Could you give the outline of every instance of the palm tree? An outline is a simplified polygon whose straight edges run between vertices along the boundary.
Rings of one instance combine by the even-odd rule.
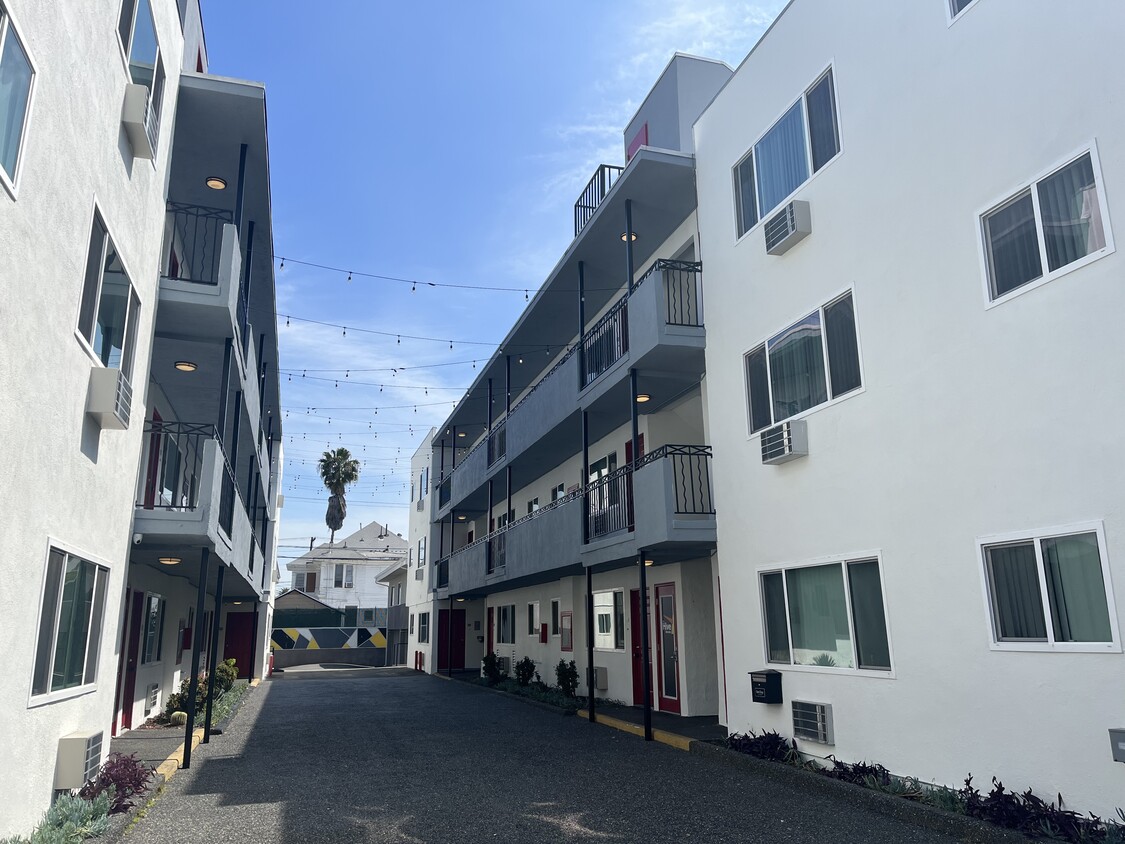
[[[360,470],[359,460],[353,458],[347,448],[340,447],[332,451],[325,451],[317,464],[319,473],[326,488],[330,493],[325,521],[331,532],[330,544],[334,542],[335,532],[341,528],[346,517],[346,507],[345,492],[347,487],[358,481]]]

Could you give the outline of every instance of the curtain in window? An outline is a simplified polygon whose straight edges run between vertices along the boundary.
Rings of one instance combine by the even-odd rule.
[[[854,317],[852,296],[850,294],[825,307],[825,328],[829,359],[831,387],[833,398],[842,395],[861,386],[860,364]]]
[[[1062,642],[1112,642],[1112,634],[1096,534],[1090,533],[1042,540],[1042,550],[1055,640]]]
[[[21,137],[31,88],[32,70],[26,55],[9,24],[0,60],[0,164],[10,179],[14,179]],[[4,15],[0,10],[0,34],[4,29]]]
[[[990,576],[993,595],[993,609],[997,640],[1046,640],[1047,636],[1034,547],[1031,543],[1017,545],[992,547],[987,549]]]
[[[833,83],[832,72],[828,71],[806,95],[813,172],[817,171],[839,151],[839,139]]]
[[[1086,155],[1040,182],[1037,187],[1049,268],[1051,272],[1106,246],[1090,154]]]
[[[784,586],[781,572],[763,575],[762,580],[763,603],[765,616],[768,652],[770,661],[789,663],[790,654],[785,604]]]
[[[993,299],[1042,276],[1042,268],[1031,192],[1026,192],[985,217],[985,234],[988,246],[989,267]]]
[[[738,199],[739,225],[738,231],[739,237],[754,226],[758,220],[757,203],[754,184],[754,157],[751,152],[738,166],[736,173],[736,187]]]
[[[771,424],[770,398],[765,346],[760,346],[746,356],[746,363],[751,425],[752,431],[757,431],[767,427]]]
[[[763,217],[781,202],[808,178],[808,169],[803,108],[803,101],[798,101],[770,130],[755,147],[754,156],[757,160],[757,182],[760,213]]]
[[[794,664],[854,668],[842,570],[839,564],[830,565],[787,570],[786,577]]]
[[[855,629],[857,662],[860,668],[889,670],[891,666],[878,565],[875,559],[848,563],[848,573],[852,615]]]
[[[817,311],[770,340],[768,345],[770,374],[775,421],[780,421],[826,401],[827,392],[821,333],[820,312]]]

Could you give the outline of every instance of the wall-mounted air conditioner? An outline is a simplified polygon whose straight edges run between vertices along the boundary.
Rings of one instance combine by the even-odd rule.
[[[593,671],[594,679],[593,686],[595,690],[603,691],[608,689],[608,673],[606,667],[594,666]]]
[[[778,465],[808,455],[807,429],[805,419],[787,421],[761,432],[761,449],[763,464]]]
[[[142,84],[127,84],[122,112],[122,122],[135,157],[150,160],[155,157],[155,117],[152,113],[149,88]]]
[[[159,699],[159,683],[152,683],[147,688],[145,700],[144,715],[146,718],[158,707]]]
[[[102,429],[110,429],[123,430],[128,428],[131,410],[132,390],[128,380],[120,369],[98,366],[94,366],[91,371],[86,412],[97,420]]]
[[[508,674],[511,672],[511,658],[506,656],[497,656],[497,667],[501,673]]]
[[[831,704],[792,701],[792,709],[794,736],[829,745],[834,745],[834,734]]]
[[[83,732],[79,731],[62,737],[59,741],[54,789],[59,790],[70,790],[80,788],[99,771],[102,759],[103,732]]]
[[[811,232],[811,216],[809,202],[794,200],[783,207],[780,212],[767,221],[763,228],[767,254],[778,255],[785,253]]]

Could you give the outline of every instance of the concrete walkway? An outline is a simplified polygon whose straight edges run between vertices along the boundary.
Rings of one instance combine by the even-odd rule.
[[[225,733],[195,751],[192,770],[180,772],[124,841],[149,844],[255,842],[349,844],[356,842],[918,842],[926,844],[955,840],[859,808],[826,795],[812,793],[579,719],[561,716],[469,686],[395,669],[286,673],[252,691]]]

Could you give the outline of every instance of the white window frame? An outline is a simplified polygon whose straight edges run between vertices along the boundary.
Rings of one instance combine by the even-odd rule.
[[[625,628],[628,609],[625,604],[623,588],[597,590],[592,594],[595,600],[594,607],[594,618],[595,651],[611,653],[622,653],[628,650],[628,639]],[[605,594],[620,594],[622,607],[622,625],[621,638],[623,642],[623,648],[600,646],[596,644],[598,636],[609,636],[613,642],[617,640],[616,620],[614,609],[614,599],[610,597],[610,628],[607,634],[600,634],[597,629],[597,610],[596,597]]]
[[[496,606],[495,619],[495,645],[515,645],[517,636],[516,632],[515,609],[515,604],[505,604]],[[503,639],[504,630],[503,615],[507,615],[510,621],[511,639],[507,640]]]
[[[148,2],[153,21],[154,35],[157,48],[153,69],[153,86],[149,89],[148,108],[153,109],[153,100],[158,68],[163,74],[163,78],[159,104],[154,116],[156,122],[157,132],[151,163],[155,170],[160,143],[160,137],[163,132],[164,113],[169,85],[168,70],[163,64],[164,55],[158,30],[154,0],[134,0],[134,4],[130,26],[129,44],[122,44],[119,30],[115,25],[115,39],[119,47],[119,54],[123,63],[124,72],[129,83],[133,83],[131,68],[131,52],[136,35],[137,14],[140,2]],[[120,20],[121,5],[126,0],[118,0],[118,20]]]
[[[527,514],[529,515],[539,510],[540,508],[539,501],[539,497],[535,497],[527,501]]]
[[[418,640],[419,644],[430,644],[430,612],[423,612],[418,614]],[[422,635],[423,625],[425,629],[425,639]]]
[[[149,592],[144,595],[144,628],[141,635],[140,652],[137,663],[144,666],[161,664],[163,660],[163,648],[164,624],[167,606],[166,598],[157,593]],[[155,597],[159,604],[159,626],[156,632],[155,649],[156,658],[146,659],[147,651],[149,645],[148,632],[148,617],[150,603]]]
[[[560,500],[566,496],[565,487],[565,482],[552,486],[551,492],[551,500],[552,502]]]
[[[413,636],[415,633],[415,614],[410,612],[409,617],[409,635]]]
[[[793,199],[817,176],[838,160],[844,151],[844,134],[842,127],[839,87],[839,77],[833,59],[818,72],[812,82],[807,85],[797,99],[788,101],[763,132],[761,132],[731,167],[735,244],[740,243],[754,231],[760,228],[770,215]],[[747,158],[756,154],[756,147],[774,128],[798,102],[802,104],[808,177],[776,205],[764,214],[758,213],[759,209],[754,208],[758,217],[754,224],[739,236],[738,229],[741,220],[740,191],[738,179],[738,169]],[[808,122],[807,94],[830,72],[832,73],[834,98],[836,109],[836,126],[839,139],[839,147],[836,153],[817,170],[813,170],[811,135]],[[757,160],[754,161],[755,203],[759,202],[757,175]]]
[[[859,311],[856,300],[854,284],[838,292],[819,305],[805,312],[804,316],[790,321],[766,334],[765,338],[746,348],[742,354],[742,374],[747,436],[748,441],[758,439],[771,428],[785,422],[803,418],[864,393],[867,386]],[[848,295],[852,297],[853,318],[861,382],[860,386],[838,396],[831,397],[827,400],[781,420],[777,420],[773,415],[772,375],[770,365],[768,344],[771,339],[814,312],[820,312],[822,349],[825,368],[826,387],[831,387],[831,378],[824,313],[825,309]],[[746,365],[747,357],[763,345],[766,351],[767,382],[770,392],[771,424],[754,432],[750,400],[750,385]]]
[[[5,0],[0,0],[0,54],[1,56],[8,34],[14,32],[31,68],[32,74],[27,105],[25,110],[19,139],[15,171],[11,178],[0,166],[0,182],[13,200],[18,199],[18,187],[25,157],[24,152],[36,94],[38,75],[37,64],[27,42],[13,18]]]
[[[538,639],[540,631],[540,601],[527,601],[528,615],[528,636]]]
[[[111,580],[114,576],[113,567],[105,560],[76,546],[49,535],[42,559],[42,568],[40,588],[36,608],[36,621],[35,632],[37,645],[43,602],[46,593],[48,568],[51,550],[55,550],[78,557],[107,571],[107,587],[102,616],[102,628],[99,638],[99,648],[103,648],[106,640],[106,615],[111,606],[111,593],[115,590]],[[93,682],[58,691],[50,691],[37,695],[32,695],[34,664],[37,654],[33,646],[32,653],[32,676],[28,683],[28,699],[27,708],[33,708],[89,694],[98,691],[99,680],[105,667],[103,661],[99,658]],[[57,635],[57,626],[51,640],[52,653],[48,663],[53,667]],[[89,646],[89,632],[87,638],[87,650]]]
[[[418,546],[417,559],[418,565],[424,567],[426,563],[426,538],[423,537],[418,540]]]
[[[887,586],[881,550],[872,550],[784,563],[761,565],[755,568],[757,596],[760,611],[762,651],[763,659],[767,665],[789,671],[845,676],[857,676],[886,679],[895,679],[896,673],[891,619],[887,604]],[[848,563],[871,561],[876,561],[879,573],[881,594],[886,630],[890,670],[858,668],[858,653],[856,653],[856,667],[852,668],[809,665],[799,665],[792,662],[792,633],[788,597],[788,586],[784,571],[835,564],[841,566],[849,628],[853,652],[856,647],[855,621],[852,610],[850,588],[846,567]],[[785,599],[786,624],[790,650],[790,662],[786,663],[770,660],[767,621],[763,597],[763,575],[781,572]]]
[[[953,25],[953,23],[959,20],[968,12],[979,4],[980,0],[972,0],[962,9],[958,12],[954,12],[953,7],[954,0],[945,0],[947,20],[947,27]]]
[[[1103,522],[1098,520],[1050,527],[982,536],[976,539],[978,565],[985,608],[985,620],[990,651],[1097,653],[1121,653],[1122,649]],[[1055,642],[1041,547],[1041,540],[1087,533],[1096,534],[1112,638],[1112,642]],[[1041,598],[1048,639],[1046,642],[1024,641],[998,641],[988,573],[987,547],[1017,542],[1032,543],[1035,550]]]
[[[1092,140],[1036,174],[978,212],[976,216],[978,252],[986,311],[1029,292],[1114,253],[1115,249],[1109,207],[1106,200],[1104,182],[1096,139]],[[1086,154],[1090,154],[1106,245],[1102,248],[1053,271],[1049,270],[1037,187],[1040,182],[1056,173]],[[985,230],[985,217],[1020,196],[1024,191],[1030,191],[1033,204],[1042,275],[993,299],[988,257],[989,245]]]
[[[551,634],[552,638],[559,638],[561,635],[561,624],[562,610],[560,598],[554,598],[550,600],[551,610]]]

